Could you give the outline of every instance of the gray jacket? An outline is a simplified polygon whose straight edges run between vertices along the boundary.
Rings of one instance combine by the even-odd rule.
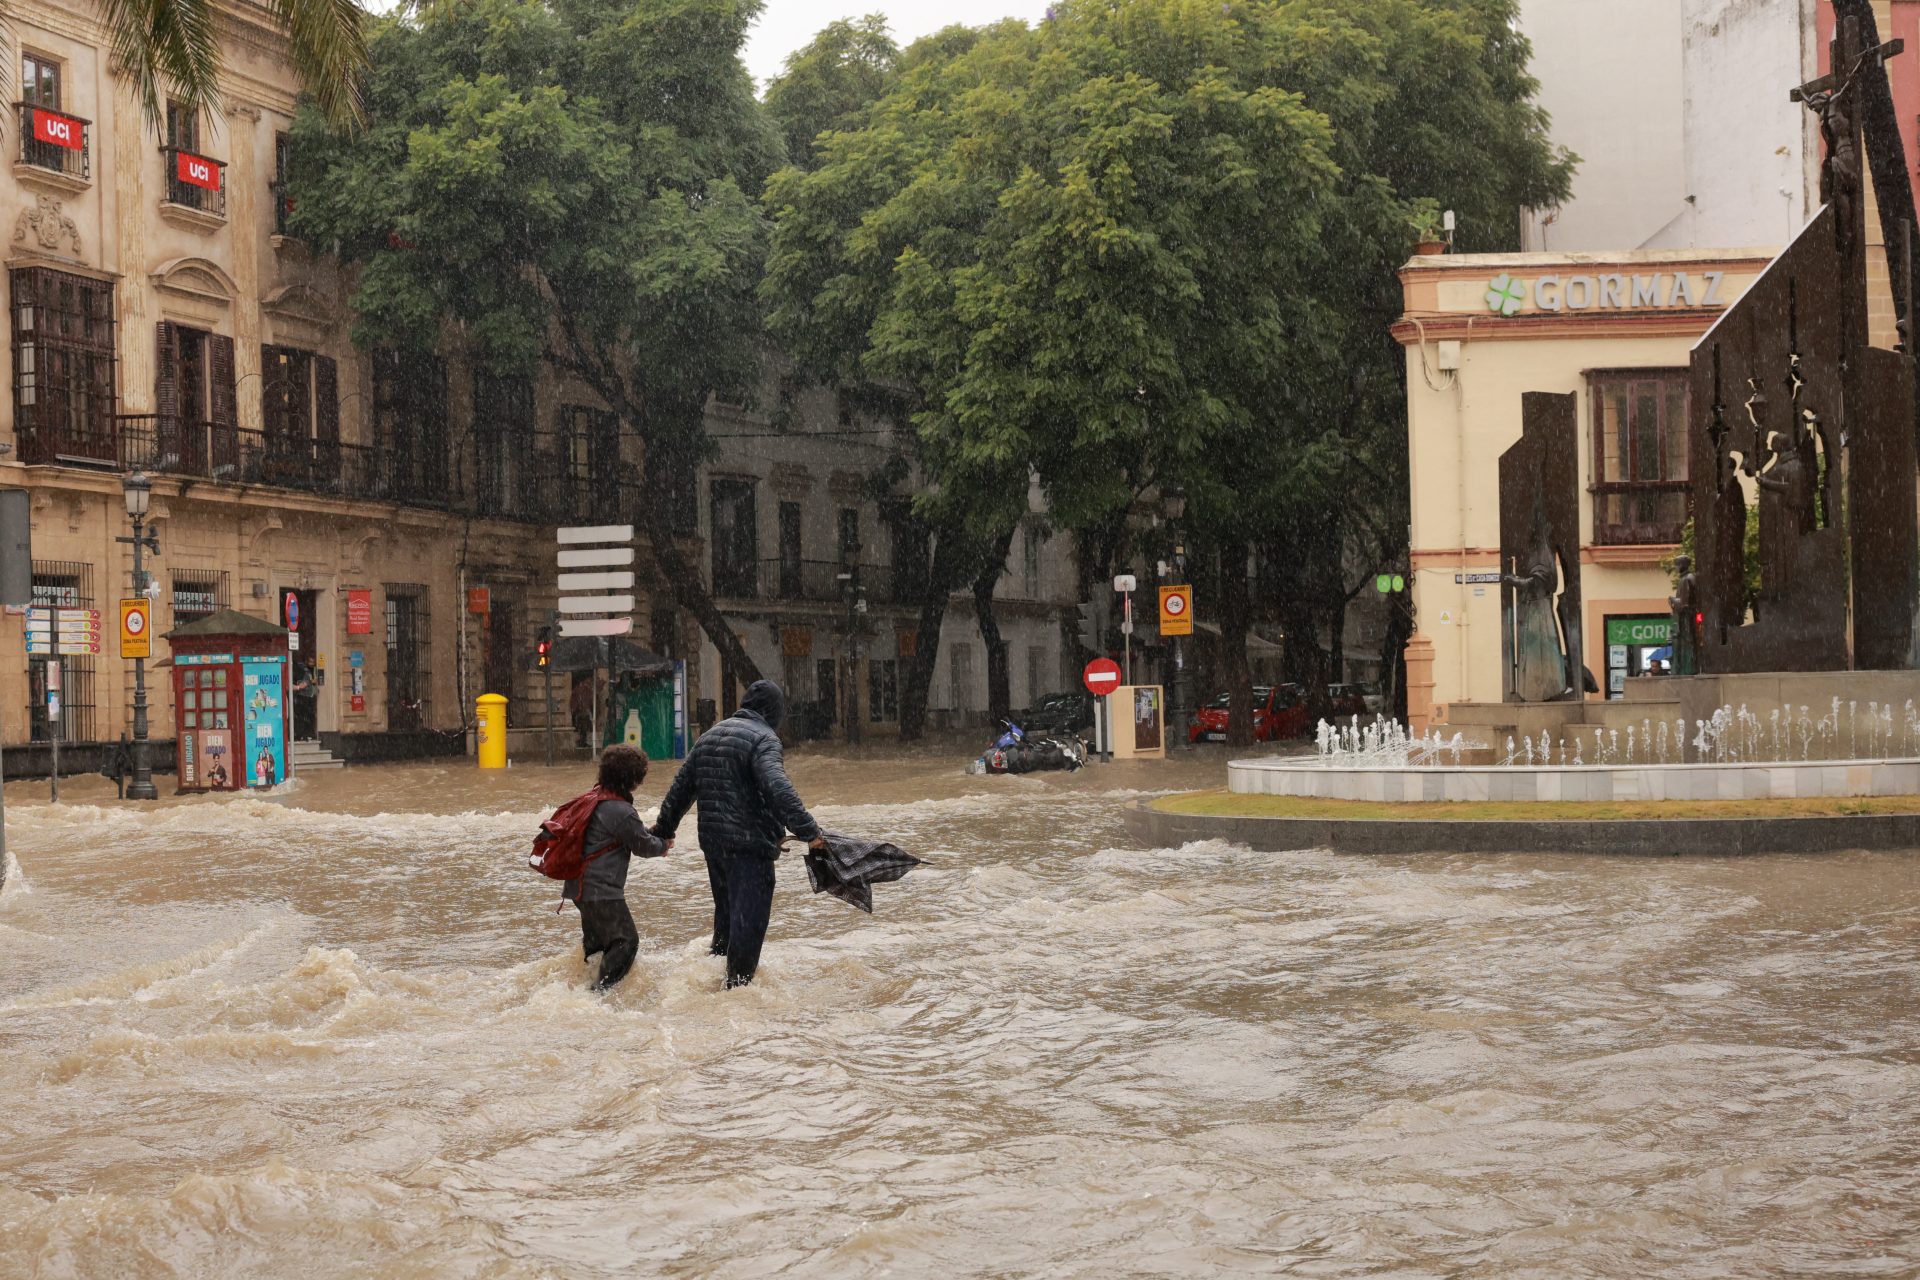
[[[564,897],[576,901],[624,900],[627,871],[631,857],[657,857],[666,854],[666,842],[652,834],[632,804],[616,799],[602,802],[595,810],[587,829],[583,850],[589,855],[611,844],[615,847],[588,862],[583,878],[566,882]],[[584,900],[582,893],[582,879],[585,883]]]

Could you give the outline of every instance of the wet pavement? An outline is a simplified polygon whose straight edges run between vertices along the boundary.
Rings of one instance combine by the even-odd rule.
[[[1544,856],[1395,858],[1254,854],[1222,845],[1129,850],[1118,809],[1135,794],[1221,783],[1223,755],[1019,778],[965,777],[959,753],[896,759],[796,751],[795,781],[830,827],[893,840],[932,864],[878,890],[873,918],[808,892],[798,859],[785,859],[761,982],[729,994],[704,946],[710,907],[691,832],[666,862],[636,864],[628,892],[644,941],[632,976],[607,999],[589,994],[575,917],[523,860],[541,811],[585,785],[585,766],[481,776],[460,762],[319,773],[271,796],[122,805],[97,781],[70,781],[57,809],[37,783],[7,787],[11,867],[0,919],[0,1276],[977,1276],[1050,1275],[1915,1276],[1920,1270],[1920,862],[1910,855],[1676,860]],[[666,763],[644,788],[649,808],[672,774]]]

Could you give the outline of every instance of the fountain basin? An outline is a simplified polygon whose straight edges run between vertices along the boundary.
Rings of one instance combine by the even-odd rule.
[[[1494,801],[1507,802],[1601,802],[1680,800],[1691,801],[1920,796],[1920,758],[1859,759],[1840,761],[1529,766],[1471,765],[1357,765],[1323,761],[1319,756],[1235,760],[1228,765],[1228,787],[1234,793],[1397,803]]]

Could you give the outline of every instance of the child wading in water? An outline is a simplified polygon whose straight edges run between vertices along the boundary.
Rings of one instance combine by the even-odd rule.
[[[625,898],[625,882],[631,857],[662,857],[673,844],[652,834],[633,806],[634,791],[646,776],[650,762],[642,750],[625,744],[608,747],[601,755],[597,786],[609,796],[596,806],[585,832],[584,849],[589,859],[580,878],[568,880],[563,894],[579,906],[584,957],[602,954],[601,970],[593,987],[604,991],[625,978],[637,953],[638,934]]]

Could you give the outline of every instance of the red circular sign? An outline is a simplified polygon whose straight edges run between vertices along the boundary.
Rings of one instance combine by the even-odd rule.
[[[1088,664],[1083,673],[1083,683],[1090,692],[1097,696],[1106,696],[1119,686],[1121,679],[1121,672],[1119,666],[1111,660],[1103,657],[1094,660]]]

